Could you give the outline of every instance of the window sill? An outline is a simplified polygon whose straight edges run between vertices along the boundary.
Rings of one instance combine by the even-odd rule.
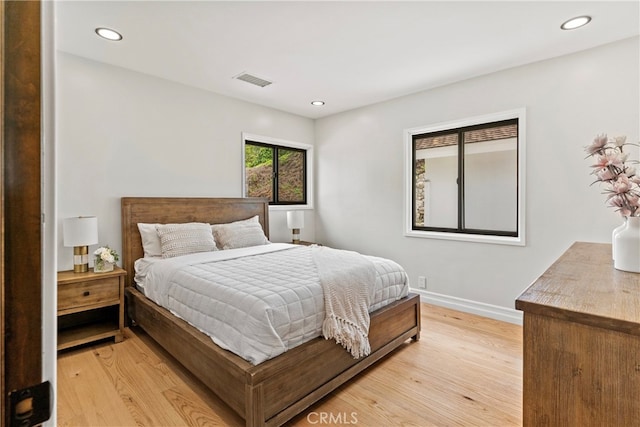
[[[313,205],[311,204],[306,204],[304,205],[269,205],[269,210],[272,211],[280,211],[301,210],[313,210]]]
[[[524,236],[515,237],[497,236],[470,234],[429,231],[410,230],[405,232],[405,237],[412,237],[434,239],[470,242],[496,244],[520,246],[525,246],[525,241]]]

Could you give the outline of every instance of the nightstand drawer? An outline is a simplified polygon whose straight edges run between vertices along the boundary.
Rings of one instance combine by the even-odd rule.
[[[70,309],[80,309],[81,307],[106,305],[113,304],[118,304],[120,300],[119,277],[106,277],[99,279],[63,284],[58,284],[58,312]]]

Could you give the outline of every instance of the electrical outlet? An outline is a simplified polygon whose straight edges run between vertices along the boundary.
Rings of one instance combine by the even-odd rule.
[[[427,288],[426,281],[426,277],[424,276],[419,276],[418,279],[418,288],[422,289],[426,289]]]

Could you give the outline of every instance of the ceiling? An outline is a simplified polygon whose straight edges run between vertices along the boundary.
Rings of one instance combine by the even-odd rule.
[[[514,1],[373,1],[315,1],[256,1],[56,1],[55,6],[55,42],[58,50],[310,118],[318,118],[496,71],[558,56],[638,35],[640,27],[639,1]],[[588,26],[564,32],[559,27],[566,19],[585,14],[594,18]],[[116,29],[125,37],[119,43],[98,38],[93,30],[102,26]],[[263,88],[233,78],[243,71],[274,83]],[[320,107],[311,105],[312,100],[324,100],[326,104]]]

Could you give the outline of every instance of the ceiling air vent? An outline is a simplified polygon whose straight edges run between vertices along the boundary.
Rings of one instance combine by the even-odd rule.
[[[264,87],[269,85],[273,83],[272,82],[255,76],[247,73],[242,73],[238,75],[233,78],[255,85],[260,87]]]

